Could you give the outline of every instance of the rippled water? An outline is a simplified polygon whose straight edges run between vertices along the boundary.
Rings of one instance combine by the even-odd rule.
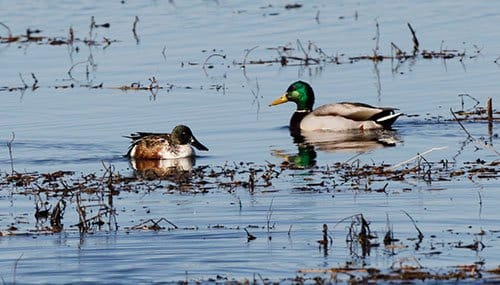
[[[393,147],[375,148],[359,154],[355,151],[329,151],[317,146],[315,163],[319,168],[356,158],[363,164],[398,163],[434,147],[447,147],[424,156],[429,161],[447,160],[458,164],[479,159],[494,161],[499,155],[466,142],[466,135],[452,119],[449,109],[461,110],[461,94],[469,94],[483,105],[489,96],[497,104],[499,66],[494,61],[500,55],[499,32],[493,27],[500,19],[498,3],[461,1],[345,2],[314,1],[296,9],[285,9],[285,1],[147,1],[136,3],[131,1],[54,3],[50,1],[0,3],[0,21],[9,27],[14,36],[39,28],[44,36],[66,38],[71,26],[77,39],[89,38],[90,17],[94,16],[97,24],[109,23],[111,27],[94,29],[92,39],[109,39],[112,44],[89,47],[78,41],[73,47],[31,43],[0,43],[0,87],[18,87],[33,84],[32,73],[37,77],[39,89],[20,91],[1,91],[0,140],[7,142],[15,134],[12,146],[13,168],[18,172],[71,170],[77,173],[103,172],[103,163],[113,165],[122,175],[132,175],[130,164],[124,157],[129,141],[121,136],[137,131],[168,132],[179,122],[189,125],[198,139],[211,150],[197,157],[196,165],[218,166],[235,162],[282,163],[282,154],[293,155],[300,153],[286,127],[294,107],[290,104],[269,108],[268,104],[284,92],[291,82],[300,79],[309,81],[315,89],[317,105],[335,101],[358,101],[376,105],[395,106],[408,115],[396,121],[394,135],[400,142]],[[301,169],[274,182],[270,190],[251,194],[241,188],[233,194],[223,190],[202,194],[151,192],[121,194],[115,205],[118,210],[119,231],[102,231],[82,237],[71,229],[56,235],[0,237],[0,275],[7,283],[16,278],[18,283],[131,282],[194,280],[213,278],[218,274],[232,278],[253,278],[255,272],[272,279],[296,276],[298,269],[342,266],[348,261],[386,269],[401,258],[415,257],[426,267],[454,265],[482,261],[491,269],[500,264],[498,257],[497,179],[474,181],[463,178],[429,184],[421,180],[388,183],[389,194],[352,191],[301,191],[296,188],[305,184]],[[383,235],[388,214],[396,234],[407,244],[417,233],[401,209],[412,214],[426,238],[419,252],[404,247],[395,256],[380,247],[366,259],[352,257],[344,241],[348,224],[341,224],[332,229],[335,244],[327,256],[316,245],[324,222],[332,226],[343,218],[360,213],[372,222],[371,227]],[[379,26],[379,54],[391,55],[391,41],[405,51],[411,52],[413,45],[407,22],[416,30],[421,50],[455,50],[467,54],[461,59],[419,59],[399,64],[388,59],[375,64],[368,60],[350,63],[349,57],[372,55],[375,47],[376,22]],[[294,48],[294,56],[304,56],[297,48],[298,39],[306,49],[309,40],[329,55],[338,56],[341,64],[328,63],[309,66],[282,66],[278,64],[247,64],[243,70],[239,63],[250,60],[272,60],[279,56],[274,48],[281,46]],[[14,221],[26,221],[25,229],[35,229],[34,202],[27,197],[10,194],[11,189],[0,190],[0,228],[2,232]],[[124,230],[144,219],[161,217],[174,221],[184,230],[150,232]],[[162,90],[124,91],[116,88],[137,83],[147,86],[153,76]],[[469,243],[480,238],[487,248],[480,252],[452,247],[459,240]],[[467,130],[476,138],[488,137],[487,123],[467,123]],[[7,145],[0,146],[0,171],[11,173],[11,162]],[[264,226],[272,204],[274,228],[269,234]],[[252,232],[258,239],[248,242],[243,227],[258,226]],[[132,29],[135,15],[139,17],[136,41]],[[471,108],[476,101],[464,96],[464,108]],[[7,30],[0,26],[0,37],[7,37]],[[483,230],[487,233],[483,238],[473,234]],[[67,209],[67,220],[77,214]],[[437,249],[445,253],[437,255],[429,254]],[[498,145],[498,137],[492,137],[493,146]]]

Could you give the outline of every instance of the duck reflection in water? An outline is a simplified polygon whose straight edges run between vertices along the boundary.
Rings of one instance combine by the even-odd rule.
[[[296,144],[303,144],[314,145],[319,150],[329,152],[340,152],[344,151],[351,152],[364,152],[383,147],[394,146],[400,141],[395,131],[394,130],[378,129],[376,130],[353,130],[337,132],[325,131],[313,131],[301,132],[300,134],[292,133],[291,134]]]
[[[150,159],[138,159],[130,158],[130,166],[134,169],[134,173],[136,177],[150,180],[157,179],[178,180],[187,175],[188,175],[190,170],[192,170],[195,163],[195,157],[193,156],[188,157],[173,159],[154,160]]]
[[[297,144],[298,150],[297,154],[287,154],[283,151],[279,150],[273,150],[271,154],[284,160],[283,164],[287,165],[287,167],[292,169],[296,168],[300,169],[312,167],[316,165],[316,157],[317,155],[313,145],[310,145],[305,143]]]
[[[283,158],[285,163],[291,168],[307,168],[314,167],[316,163],[316,159],[317,155],[316,150],[327,152],[367,152],[379,148],[395,146],[400,140],[395,130],[378,129],[380,130],[353,130],[336,132],[328,131],[314,131],[290,132],[294,142],[297,146],[297,154],[287,154],[282,151],[274,150],[272,155]]]

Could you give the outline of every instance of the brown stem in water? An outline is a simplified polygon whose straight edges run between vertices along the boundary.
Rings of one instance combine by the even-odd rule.
[[[493,116],[492,103],[492,99],[490,96],[487,101],[486,108],[487,112],[488,124],[488,132],[491,139],[493,132]]]

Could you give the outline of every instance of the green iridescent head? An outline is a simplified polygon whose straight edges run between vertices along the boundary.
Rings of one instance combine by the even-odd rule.
[[[314,103],[314,93],[311,86],[307,82],[301,81],[296,81],[289,86],[287,90],[282,96],[271,103],[270,106],[278,105],[283,103],[290,102],[295,102],[297,106],[297,111],[312,111]]]

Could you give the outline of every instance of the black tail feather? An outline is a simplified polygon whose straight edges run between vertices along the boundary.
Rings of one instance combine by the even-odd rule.
[[[394,113],[379,118],[375,120],[378,124],[382,125],[384,129],[390,129],[392,125],[398,118],[398,117],[402,115],[402,113],[398,113],[394,114]]]

